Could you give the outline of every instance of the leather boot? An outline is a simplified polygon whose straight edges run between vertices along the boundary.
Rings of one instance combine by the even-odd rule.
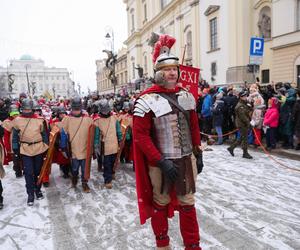
[[[243,152],[243,158],[249,159],[253,159],[253,157],[248,153],[247,149],[244,149]]]
[[[72,187],[75,188],[76,188],[78,180],[78,176],[72,176]]]
[[[184,206],[180,206],[179,209],[180,229],[183,240],[185,246],[185,250],[201,250],[200,245],[200,239],[199,228],[197,220],[196,210],[194,206],[195,205],[186,205]]]
[[[154,204],[154,213],[151,219],[151,224],[154,234],[156,238],[156,244],[158,249],[168,249],[169,245],[168,227],[167,208],[168,207],[157,205],[159,204]]]
[[[90,192],[90,189],[87,183],[88,182],[82,182],[82,184],[83,192],[88,193]]]
[[[234,148],[230,147],[227,148],[227,149],[232,156],[234,157]]]

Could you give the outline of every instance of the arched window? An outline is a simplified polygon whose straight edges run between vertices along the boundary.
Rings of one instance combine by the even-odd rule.
[[[147,55],[145,51],[143,55],[144,59],[144,72],[147,73],[148,72],[148,68]]]
[[[187,46],[186,53],[187,51],[187,64],[192,65],[192,49],[193,51],[192,44],[192,31],[188,31],[186,36]]]
[[[270,7],[266,6],[260,10],[258,25],[259,35],[259,36],[264,38],[266,39],[270,39],[272,35],[271,30],[271,11]]]

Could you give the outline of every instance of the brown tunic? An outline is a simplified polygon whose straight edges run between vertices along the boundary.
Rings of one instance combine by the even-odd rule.
[[[14,128],[19,131],[20,145],[20,154],[26,155],[29,156],[34,156],[43,153],[48,149],[48,145],[43,142],[41,133],[44,131],[45,127],[44,122],[45,122],[43,118],[32,118],[18,117],[14,119],[12,123]]]
[[[72,116],[66,116],[62,121],[62,125],[66,133],[68,134],[71,147],[72,157],[73,158],[75,158],[79,160],[86,159],[87,149],[88,134],[89,128],[93,123],[93,119],[87,116],[76,117]]]
[[[115,116],[111,116],[108,118],[104,118],[100,117],[95,120],[94,123],[100,130],[102,135],[102,141],[104,141],[104,155],[108,155],[115,154],[118,152],[118,140],[116,131],[116,127],[117,117]]]

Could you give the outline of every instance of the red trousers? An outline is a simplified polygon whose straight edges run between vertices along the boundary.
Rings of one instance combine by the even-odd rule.
[[[254,130],[256,134],[256,137],[254,133],[254,140],[255,138],[254,143],[256,145],[260,145],[261,141],[262,134],[262,130],[257,128],[254,128]]]
[[[190,206],[179,206],[180,229],[183,240],[185,246],[185,250],[201,250],[199,243],[200,241],[199,228],[197,220],[196,211],[194,205]],[[154,234],[156,238],[156,243],[157,247],[164,247],[169,246],[168,226],[167,207],[161,206],[155,203],[155,210],[153,215],[151,219],[151,223]]]

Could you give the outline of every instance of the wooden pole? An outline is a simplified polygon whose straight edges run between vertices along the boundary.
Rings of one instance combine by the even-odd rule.
[[[182,58],[182,63],[181,64],[183,65],[185,57],[186,48],[186,44],[184,47],[183,57]]]

